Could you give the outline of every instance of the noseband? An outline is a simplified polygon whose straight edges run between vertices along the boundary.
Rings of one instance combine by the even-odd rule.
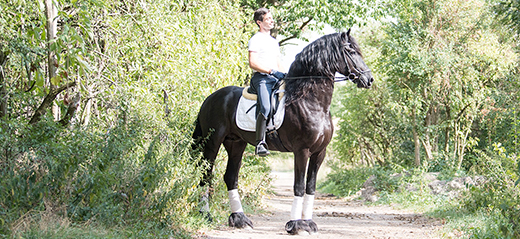
[[[349,74],[347,77],[348,79],[352,81],[357,79],[362,75],[371,72],[371,70],[369,69],[363,71],[359,70],[353,58],[348,49],[346,49],[345,48],[343,57],[346,65],[347,72],[349,72]],[[348,58],[349,59],[352,65],[352,67],[349,66],[349,61],[346,59]]]

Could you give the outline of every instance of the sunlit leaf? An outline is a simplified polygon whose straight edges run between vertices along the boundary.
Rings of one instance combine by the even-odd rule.
[[[56,86],[60,84],[62,80],[62,77],[58,75],[55,76],[50,79],[50,81],[51,83]]]

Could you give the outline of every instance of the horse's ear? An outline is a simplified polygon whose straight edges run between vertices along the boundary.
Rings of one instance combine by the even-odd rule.
[[[348,43],[350,38],[350,36],[351,28],[349,28],[347,32],[342,32],[341,36],[342,40],[344,43]]]
[[[344,44],[347,44],[349,41],[349,36],[348,34],[350,33],[346,32],[342,32],[341,35],[341,39]]]

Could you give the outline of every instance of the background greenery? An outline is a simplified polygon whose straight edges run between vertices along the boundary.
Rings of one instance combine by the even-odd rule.
[[[333,170],[321,190],[344,196],[355,194],[368,177],[375,175],[380,202],[398,202],[403,205],[422,205],[431,215],[461,222],[464,226],[453,226],[474,238],[518,238],[520,216],[518,146],[518,107],[520,0],[475,0],[467,1],[425,0],[346,1],[340,0],[301,1],[209,0],[188,1],[108,0],[53,0],[57,10],[57,35],[51,39],[48,35],[45,1],[10,0],[1,2],[0,33],[0,237],[56,238],[105,237],[126,238],[189,237],[199,229],[208,225],[198,212],[198,201],[203,189],[197,187],[201,174],[190,146],[194,119],[204,98],[222,86],[247,84],[250,72],[247,62],[247,41],[257,28],[251,20],[254,9],[263,5],[273,10],[277,23],[273,33],[284,47],[293,38],[305,39],[305,32],[318,31],[328,24],[339,31],[357,25],[355,33],[376,79],[373,89],[363,90],[350,86],[337,85],[333,114],[339,121],[334,142],[329,149],[336,158],[329,163]],[[457,202],[420,193],[429,190],[424,184],[417,194],[400,190],[402,184],[420,182],[427,172],[439,172],[440,177],[447,179],[464,176],[485,176],[485,183],[472,187]],[[261,197],[268,192],[270,168],[265,160],[253,156],[249,147],[244,158],[240,186],[246,212],[251,213],[259,208]],[[223,152],[218,156],[212,210],[216,224],[225,224],[227,215],[227,197],[221,180],[227,155]],[[49,53],[54,53],[56,61],[49,66]],[[390,177],[396,173],[407,175],[398,180]],[[468,223],[468,215],[481,221]],[[35,117],[41,108],[43,117]]]

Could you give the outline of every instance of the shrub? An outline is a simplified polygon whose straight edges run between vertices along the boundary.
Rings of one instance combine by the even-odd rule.
[[[463,207],[471,212],[484,211],[491,215],[493,219],[490,223],[483,228],[477,228],[474,233],[474,238],[487,238],[490,234],[492,237],[511,238],[518,238],[520,235],[520,191],[515,183],[519,177],[516,164],[518,159],[516,154],[508,154],[504,148],[499,144],[493,144],[494,149],[489,152],[480,152],[480,161],[474,166],[473,170],[484,176],[488,179],[484,184],[471,187],[463,199]]]

